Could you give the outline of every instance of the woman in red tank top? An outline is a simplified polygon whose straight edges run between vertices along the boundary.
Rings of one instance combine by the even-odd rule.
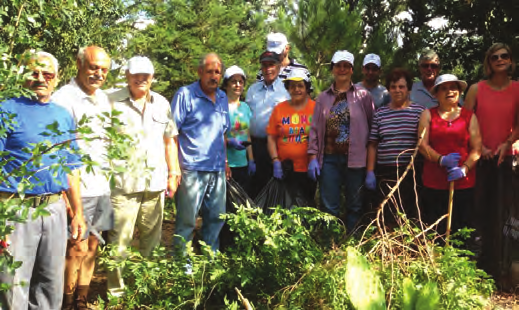
[[[471,111],[459,106],[460,93],[467,88],[466,82],[458,80],[456,76],[449,74],[445,74],[438,77],[431,92],[435,95],[439,102],[438,106],[422,113],[418,132],[421,133],[425,128],[425,135],[419,150],[426,159],[423,170],[422,213],[424,222],[431,225],[448,212],[449,188],[449,182],[454,182],[454,198],[452,218],[452,231],[468,226],[467,215],[473,203],[475,180],[475,165],[481,154],[481,138],[477,118]],[[446,223],[444,219],[438,227],[437,231],[442,234],[446,231]]]
[[[487,50],[484,62],[484,68],[487,79],[471,86],[466,97],[465,106],[468,110],[473,110],[479,119],[482,138],[482,159],[479,163],[477,169],[476,200],[474,215],[476,227],[476,236],[482,236],[482,252],[480,256],[480,263],[483,268],[494,277],[498,285],[503,286],[508,284],[502,282],[509,270],[510,265],[513,260],[519,260],[519,247],[517,241],[505,236],[503,232],[507,230],[507,223],[519,218],[519,201],[514,197],[519,188],[518,182],[512,172],[512,145],[519,137],[519,84],[511,79],[515,69],[515,63],[511,49],[506,44],[496,43]]]

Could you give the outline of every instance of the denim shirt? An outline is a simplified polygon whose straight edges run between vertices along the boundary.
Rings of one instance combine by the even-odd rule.
[[[267,138],[266,128],[267,126],[274,107],[280,103],[290,99],[290,96],[288,92],[285,88],[282,80],[278,77],[272,84],[267,86],[263,81],[255,83],[249,87],[246,98],[246,102],[249,106],[252,112],[252,116],[250,120],[250,133],[252,137],[259,138]]]
[[[228,104],[228,99],[225,93],[221,90],[217,89],[214,103],[202,90],[198,80],[190,85],[182,87],[177,91],[172,100],[171,105],[172,116],[177,126],[178,132],[179,156],[179,160],[181,168],[187,170],[213,172],[224,171],[225,167],[226,153],[224,137],[230,126]]]
[[[438,102],[436,98],[426,89],[422,81],[416,81],[418,82],[414,82],[412,88],[411,92],[410,97],[411,102],[413,102],[423,106],[429,109],[437,106]]]

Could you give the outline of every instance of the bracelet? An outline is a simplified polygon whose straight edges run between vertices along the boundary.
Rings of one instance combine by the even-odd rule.
[[[437,161],[438,165],[442,166],[441,165],[441,161],[443,157],[443,156],[440,155]]]
[[[470,168],[468,164],[465,163],[461,166],[465,166],[467,168],[467,172],[470,171]]]

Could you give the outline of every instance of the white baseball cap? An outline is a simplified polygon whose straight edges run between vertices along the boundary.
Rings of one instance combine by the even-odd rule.
[[[307,75],[305,70],[297,68],[293,68],[289,73],[286,79],[282,80],[285,81],[302,81],[309,82],[308,75]]]
[[[278,54],[282,54],[285,48],[285,47],[288,43],[288,41],[285,35],[281,33],[269,33],[267,37],[267,51],[273,52]]]
[[[149,74],[153,75],[154,73],[154,68],[153,64],[149,58],[142,56],[134,56],[128,61],[127,68],[130,74]]]
[[[339,63],[337,62],[345,61],[349,62],[353,67],[354,63],[354,55],[346,50],[340,50],[335,52],[332,58],[331,63],[334,64]]]
[[[368,64],[374,64],[378,67],[380,68],[381,66],[381,60],[379,56],[380,55],[372,54],[367,54],[364,58],[363,62],[363,66],[365,66]]]
[[[224,76],[224,79],[228,79],[232,77],[233,75],[237,74],[242,75],[246,80],[246,76],[243,70],[239,67],[235,65],[232,66],[226,69]]]
[[[445,74],[438,76],[435,81],[435,83],[432,89],[431,90],[431,94],[435,96],[438,86],[444,83],[449,82],[457,82],[461,89],[461,91],[465,91],[467,87],[467,83],[463,80],[459,80],[455,75],[451,74]]]

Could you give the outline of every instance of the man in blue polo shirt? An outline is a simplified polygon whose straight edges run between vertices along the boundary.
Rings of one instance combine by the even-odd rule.
[[[192,237],[196,222],[196,218],[200,210],[203,219],[202,240],[215,251],[219,249],[219,234],[224,222],[219,216],[225,212],[226,196],[226,158],[225,135],[230,126],[228,111],[228,100],[226,94],[218,88],[224,70],[222,60],[216,53],[210,53],[202,57],[198,66],[198,75],[200,79],[192,84],[180,88],[175,95],[171,104],[172,115],[178,130],[179,159],[181,170],[181,182],[176,194],[176,209],[177,207],[175,234],[182,238],[175,237],[174,242],[177,249],[182,249]]]
[[[86,230],[79,187],[79,177],[80,157],[70,150],[78,148],[74,138],[75,123],[68,111],[49,100],[57,82],[58,63],[54,56],[45,52],[37,52],[31,59],[27,67],[32,71],[32,77],[24,85],[35,93],[35,98],[14,98],[0,103],[0,125],[6,132],[0,139],[1,160],[6,163],[2,166],[2,175],[7,178],[0,186],[0,198],[3,202],[19,206],[23,204],[23,209],[28,208],[28,217],[25,223],[11,223],[15,229],[8,237],[8,249],[12,254],[14,261],[19,261],[23,264],[13,272],[6,270],[0,270],[0,283],[10,285],[9,290],[0,292],[0,309],[61,309],[64,284],[63,274],[67,239],[67,221],[66,206],[61,193],[66,192],[71,206],[71,240],[77,242]],[[26,168],[32,176],[26,179],[30,184],[23,193],[19,192],[19,185],[24,181],[17,177],[8,177],[14,171],[23,171]],[[47,151],[35,158],[32,150],[40,143],[47,144]],[[45,203],[48,216],[33,217],[37,208]],[[13,116],[12,122],[6,121],[8,114]],[[70,174],[63,168],[64,164],[71,169]],[[56,128],[58,131],[51,132],[50,128]]]
[[[249,106],[252,112],[252,116],[250,120],[250,132],[254,157],[256,165],[256,172],[252,179],[251,195],[254,199],[272,177],[272,165],[270,156],[267,147],[267,135],[266,128],[273,110],[276,105],[291,98],[279,76],[281,68],[280,55],[270,51],[265,51],[260,57],[261,69],[263,73],[263,80],[252,84],[247,91],[246,102]]]

